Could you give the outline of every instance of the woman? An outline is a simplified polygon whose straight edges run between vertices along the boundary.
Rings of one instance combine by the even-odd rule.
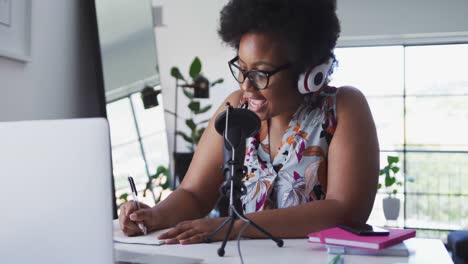
[[[244,181],[248,193],[241,198],[245,215],[275,236],[282,238],[306,237],[308,233],[340,224],[365,223],[371,211],[377,188],[379,159],[378,141],[374,124],[366,99],[357,89],[349,87],[335,88],[325,84],[316,92],[303,94],[298,91],[300,73],[334,59],[333,52],[339,33],[339,24],[336,14],[336,2],[331,0],[296,0],[292,1],[276,0],[232,0],[222,9],[219,33],[222,39],[237,50],[237,56],[229,62],[233,75],[240,84],[240,90],[230,94],[216,112],[214,117],[224,110],[226,101],[235,106],[244,103],[262,119],[260,132],[246,141],[247,152],[245,162],[248,172]],[[223,165],[222,138],[215,130],[213,117],[200,142],[184,181],[167,199],[152,208],[142,204],[143,209],[137,211],[133,203],[126,203],[121,207],[120,222],[122,230],[129,236],[142,234],[136,223],[143,222],[151,231],[176,226],[160,237],[168,243],[188,244],[201,242],[223,222],[226,218],[203,218],[214,207],[218,197],[218,190],[224,179],[219,168]],[[242,235],[253,238],[265,238],[263,234],[249,226]],[[244,222],[237,220],[230,238],[236,237]],[[212,240],[223,240],[228,228],[224,228]]]

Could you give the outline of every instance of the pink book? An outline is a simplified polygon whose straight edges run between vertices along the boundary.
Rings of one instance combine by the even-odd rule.
[[[387,236],[360,236],[352,233],[348,231],[342,229],[338,227],[334,227],[328,229],[317,232],[311,233],[308,235],[310,243],[311,242],[334,245],[348,246],[361,248],[374,249],[379,250],[390,246],[395,245],[405,240],[410,238],[415,237],[416,231],[411,229],[397,229],[385,228],[391,233]]]

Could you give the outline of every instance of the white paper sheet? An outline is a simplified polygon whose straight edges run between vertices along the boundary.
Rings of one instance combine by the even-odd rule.
[[[161,234],[162,234],[166,232],[171,229],[170,228],[157,231],[149,233],[145,236],[141,236],[129,237],[122,232],[119,225],[118,219],[117,219],[113,221],[113,240],[116,242],[130,244],[154,245],[160,245],[164,244],[164,240],[159,240],[157,237]]]

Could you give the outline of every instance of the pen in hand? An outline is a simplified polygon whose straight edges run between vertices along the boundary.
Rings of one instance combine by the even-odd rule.
[[[139,210],[141,209],[138,200],[137,196],[137,192],[133,178],[130,175],[128,178],[130,186],[132,192],[133,200],[136,205],[137,209]],[[139,228],[143,233],[145,235],[147,235],[147,229],[143,223],[139,222],[137,224]]]

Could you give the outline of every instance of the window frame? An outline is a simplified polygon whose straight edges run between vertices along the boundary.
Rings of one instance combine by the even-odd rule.
[[[412,42],[399,41],[395,39],[391,41],[383,39],[377,39],[364,41],[356,39],[349,39],[340,42],[336,49],[347,48],[369,48],[393,46],[402,46],[403,63],[402,67],[403,75],[403,95],[394,94],[382,95],[370,95],[365,97],[369,99],[387,98],[389,97],[396,98],[402,98],[403,102],[403,143],[402,148],[388,149],[381,149],[379,153],[383,154],[398,153],[401,158],[401,162],[402,174],[404,178],[402,189],[403,201],[403,216],[400,216],[403,220],[402,226],[396,225],[405,228],[412,228],[427,231],[439,231],[439,237],[441,232],[448,232],[454,229],[445,229],[428,227],[424,228],[408,225],[407,220],[408,211],[407,204],[407,197],[414,195],[437,195],[439,198],[445,195],[452,196],[456,196],[463,201],[468,195],[461,193],[452,193],[444,194],[439,192],[435,194],[431,193],[420,193],[408,192],[406,178],[407,177],[408,159],[407,155],[410,153],[438,153],[461,154],[468,155],[468,150],[443,150],[427,149],[421,150],[408,148],[407,135],[407,112],[408,98],[417,97],[427,97],[442,98],[446,96],[450,96],[459,97],[468,96],[468,93],[458,94],[441,94],[427,95],[407,94],[407,71],[406,66],[408,62],[406,57],[407,47],[419,47],[424,46],[468,44],[468,39],[462,38],[457,40],[447,41],[447,39],[441,40],[429,41],[420,39],[416,41]],[[385,194],[385,193],[379,190],[379,194]],[[340,58],[337,57],[339,63]]]

